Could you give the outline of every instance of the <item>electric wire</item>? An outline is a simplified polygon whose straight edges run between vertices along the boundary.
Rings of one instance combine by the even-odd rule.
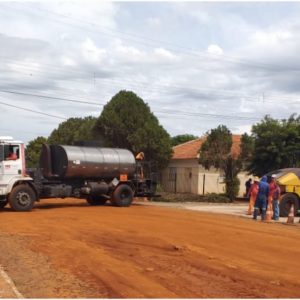
[[[0,90],[0,92],[5,93],[14,94],[19,95],[36,97],[40,98],[44,98],[48,99],[64,101],[78,103],[82,104],[86,104],[96,106],[103,106],[104,104],[93,102],[87,101],[83,101],[72,99],[62,98],[60,97],[48,96],[37,94],[21,92],[6,90]]]
[[[30,109],[14,105],[10,104],[0,101],[0,105],[2,105],[13,108],[29,112],[38,114],[50,117],[59,119],[63,120],[67,120],[68,119],[60,116],[59,116],[46,113]]]
[[[111,78],[100,78],[94,77],[94,80],[94,84],[99,84],[99,82],[104,85],[103,81],[107,81],[112,83],[111,85],[115,84],[118,88],[120,84],[123,85],[128,83],[132,86],[137,88],[141,88],[152,91],[156,90],[160,92],[166,92],[160,88],[170,88],[186,90],[202,91],[206,91],[210,92],[215,95],[221,93],[224,97],[224,93],[233,95],[238,97],[242,97],[244,99],[253,99],[254,101],[261,102],[272,103],[276,101],[272,101],[264,99],[263,101],[257,101],[258,96],[251,96],[234,92],[232,91],[221,89],[216,90],[215,88],[201,87],[196,87],[188,85],[183,86],[171,84],[166,85],[155,82],[155,80],[151,80],[152,86],[150,87],[147,83],[143,83],[131,80]],[[300,103],[300,99],[293,99],[289,97],[278,95],[277,96],[273,94],[269,96],[268,95],[268,99],[288,100],[291,104],[295,103],[296,104]],[[23,66],[23,68],[30,70],[34,70],[39,73],[44,73],[49,74],[49,67],[52,66],[48,64],[44,64],[42,69],[36,70],[32,67]],[[89,73],[79,71],[71,70],[75,73],[84,75],[88,75],[92,76],[92,74],[87,74]],[[65,68],[53,66],[57,71],[61,70],[65,70]],[[97,75],[97,72],[93,72],[94,76]],[[47,69],[48,71],[42,71]],[[91,76],[89,80],[92,80]]]
[[[159,110],[153,110],[153,113],[157,113],[171,115],[175,115],[191,117],[206,117],[219,118],[233,120],[259,120],[262,118],[254,117],[244,116],[239,116],[220,114],[201,113],[197,112],[188,112],[176,110],[168,109],[163,109],[163,108]],[[60,119],[67,120],[67,118],[62,117],[37,111],[14,105],[5,103],[0,101],[0,105],[4,105],[15,108],[27,111],[44,115]],[[42,98],[49,98],[49,97],[41,95],[34,95],[34,96]],[[59,98],[59,100],[66,101],[70,101],[67,99],[63,98]],[[30,95],[31,96],[30,94],[26,95],[26,93],[20,93],[24,96],[26,96]],[[89,103],[86,104],[90,105]]]

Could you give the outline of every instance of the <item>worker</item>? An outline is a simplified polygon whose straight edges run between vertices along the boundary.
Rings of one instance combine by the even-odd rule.
[[[274,173],[272,176],[271,174],[271,179],[269,185],[270,193],[269,191],[268,201],[268,205],[272,205],[273,198],[273,194],[277,188],[276,179],[275,181],[276,176]]]
[[[250,189],[252,185],[252,179],[250,178],[245,182],[246,192],[246,197],[248,197],[248,194]]]
[[[17,160],[18,157],[17,156],[14,152],[10,152],[7,158],[7,160]]]
[[[143,167],[142,160],[144,160],[144,154],[143,152],[139,152],[136,156],[135,159],[136,157],[137,163],[137,168],[138,172],[137,173],[139,177],[139,179],[143,179],[144,177],[144,171]]]
[[[280,220],[279,219],[279,213],[280,215],[279,206],[279,200],[281,192],[280,188],[276,181],[276,176],[274,173],[272,176],[272,179],[274,187],[272,187],[272,201],[273,215],[272,219],[276,221]],[[270,188],[270,192],[271,194],[271,190]]]
[[[253,214],[253,210],[257,196],[258,192],[259,184],[259,179],[256,175],[253,180],[254,181],[249,190],[246,196],[249,198],[249,203],[247,215],[251,215]]]
[[[253,215],[253,219],[256,220],[257,220],[257,216],[260,209],[261,215],[261,220],[263,221],[265,220],[267,204],[267,200],[269,195],[269,185],[267,182],[267,176],[263,176],[260,181],[259,184],[257,198],[256,198],[254,210]]]

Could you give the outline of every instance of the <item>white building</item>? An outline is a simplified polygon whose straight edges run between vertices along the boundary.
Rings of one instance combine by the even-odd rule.
[[[171,160],[167,168],[162,171],[162,186],[166,192],[185,193],[199,194],[201,195],[209,193],[225,193],[225,185],[223,182],[224,177],[221,175],[219,170],[212,168],[208,170],[198,163],[199,155],[199,149],[206,138],[199,138],[173,147],[174,152]],[[232,137],[233,143],[231,151],[233,157],[237,157],[240,152],[241,135],[233,135]],[[245,190],[245,182],[250,178],[245,172],[241,172],[238,176],[240,180],[240,188],[238,196],[244,196]]]

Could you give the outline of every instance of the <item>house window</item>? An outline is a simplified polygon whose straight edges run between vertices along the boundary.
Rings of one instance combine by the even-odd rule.
[[[169,181],[175,181],[176,179],[176,174],[177,170],[176,167],[170,167],[169,170]]]

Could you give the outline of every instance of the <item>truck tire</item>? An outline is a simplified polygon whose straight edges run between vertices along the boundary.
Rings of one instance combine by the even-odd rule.
[[[100,196],[90,196],[86,199],[88,203],[89,204],[93,206],[103,205],[107,202],[107,198]]]
[[[11,208],[15,211],[20,211],[20,212],[24,211],[28,211],[32,210],[32,208],[36,199],[35,193],[31,187],[29,185],[25,184],[21,184],[14,187],[9,196],[9,201]]]
[[[296,216],[298,212],[299,206],[299,199],[295,194],[291,193],[288,193],[284,195],[280,201],[280,217],[287,217],[288,215],[292,204],[294,204],[294,215]]]
[[[126,207],[130,206],[133,200],[133,191],[131,187],[129,185],[125,184],[121,184],[115,189],[112,195],[111,202],[114,205],[120,207]]]

